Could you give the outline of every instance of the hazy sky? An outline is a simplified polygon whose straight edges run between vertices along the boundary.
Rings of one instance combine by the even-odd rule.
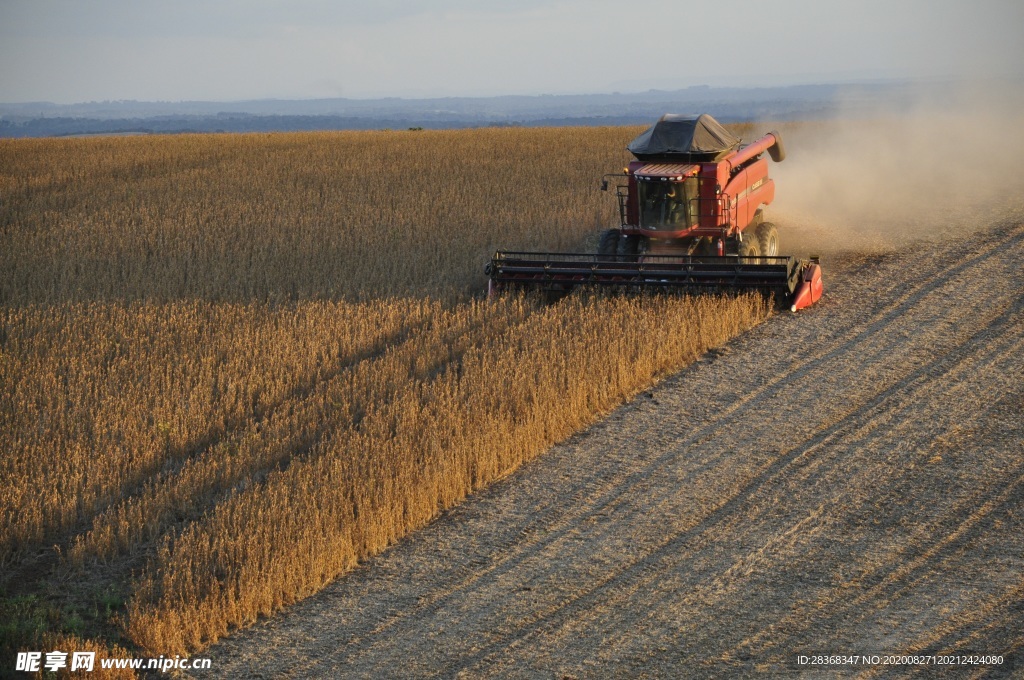
[[[169,101],[268,98],[479,96],[502,94],[553,94],[672,89],[696,85],[773,85],[885,78],[1024,74],[1024,0],[376,0],[0,0],[0,102],[50,101],[60,103],[125,99]]]

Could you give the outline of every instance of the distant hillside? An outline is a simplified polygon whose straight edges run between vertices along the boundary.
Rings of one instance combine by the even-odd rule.
[[[854,85],[829,84],[763,88],[717,88],[702,86],[680,90],[584,95],[507,96],[486,98],[262,100],[233,102],[95,102],[67,105],[47,103],[0,104],[0,137],[31,137],[126,133],[247,132],[352,129],[454,128],[521,125],[529,126],[646,124],[666,112],[689,113],[709,112],[724,122],[755,119],[776,120],[823,118],[833,116],[841,105],[844,112],[873,109],[879,105],[902,106],[919,94],[923,86],[892,82]],[[934,83],[924,89],[937,92],[946,86]]]

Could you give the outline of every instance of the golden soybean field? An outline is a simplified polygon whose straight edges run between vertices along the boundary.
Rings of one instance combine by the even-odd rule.
[[[598,231],[616,222],[614,199],[596,190],[599,177],[623,166],[632,128],[511,129],[26,140],[0,140],[0,586],[0,633],[17,645],[123,646],[156,656],[194,653],[226,634],[307,595],[603,414],[658,378],[762,320],[769,312],[760,297],[604,297],[576,294],[554,305],[515,295],[485,302],[483,266],[494,249],[592,250]]]

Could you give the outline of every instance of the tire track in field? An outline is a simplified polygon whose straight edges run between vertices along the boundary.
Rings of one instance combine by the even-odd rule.
[[[1004,664],[997,675],[1019,676],[1024,667],[1021,655],[1024,650],[1024,630],[1019,626],[1024,614],[1024,579],[1007,588],[990,610],[971,612],[961,620],[955,621],[939,630],[936,635],[923,639],[910,653],[926,654],[930,653],[987,655],[992,653],[993,640],[1001,641],[996,648],[1004,658]],[[934,674],[933,669],[926,667],[913,670],[912,675]],[[877,671],[865,673],[865,677],[876,677],[884,673]],[[975,668],[972,677],[981,677],[984,672]],[[984,675],[996,675],[991,672]]]
[[[780,649],[775,636],[777,629],[800,630],[818,646],[797,651],[815,653],[847,653],[856,647],[835,648],[835,644],[811,634],[811,626],[833,631],[842,628],[871,627],[880,612],[913,600],[920,595],[928,595],[937,573],[952,573],[961,568],[969,554],[984,537],[998,517],[1008,516],[1019,505],[1024,483],[1022,469],[1018,468],[1013,479],[994,489],[985,491],[996,495],[994,499],[972,498],[981,507],[971,510],[971,502],[950,510],[937,517],[933,524],[937,527],[952,523],[951,534],[941,535],[933,542],[922,536],[922,541],[897,552],[899,557],[906,557],[907,563],[886,563],[878,572],[860,578],[871,583],[847,600],[838,593],[813,607],[805,606],[780,621],[772,629],[739,644],[733,649],[732,656],[737,658],[772,657],[780,666],[795,653],[789,646],[792,641],[786,640],[786,649]],[[928,640],[930,636],[916,637],[910,635],[899,653],[966,653],[971,648],[957,647]],[[887,651],[872,646],[867,652]],[[822,610],[830,612],[822,617]],[[960,510],[965,517],[953,510]]]
[[[989,529],[993,517],[1005,515],[1019,507],[1024,485],[1024,466],[1006,472],[1014,476],[1002,484],[985,489],[988,500],[982,498],[972,499],[959,509],[962,513],[951,514],[951,518],[961,518],[952,531],[931,544],[916,546],[907,557],[906,562],[890,566],[888,573],[874,575],[876,583],[857,597],[843,604],[843,610],[854,610],[862,607],[872,600],[888,601],[893,600],[922,583],[935,568],[938,561],[953,562],[952,558],[960,556],[975,541]],[[833,617],[847,619],[848,615],[838,612]],[[977,504],[977,509],[970,509]]]
[[[913,569],[902,563],[881,565],[891,571],[875,578],[881,581],[873,592],[855,602],[818,603],[789,617],[792,624],[796,619],[810,620],[815,610],[824,608],[837,609],[829,619],[814,618],[814,626],[824,626],[835,630],[858,620],[856,607],[878,601],[899,600],[907,592],[948,568],[953,569],[967,553],[970,542],[983,535],[993,516],[1009,512],[1014,503],[1020,504],[1018,480],[1008,483],[998,480],[990,486],[979,486],[980,495],[958,501],[943,515],[937,516],[932,524],[940,539],[930,539],[922,533],[922,543],[900,551],[900,558],[915,564]],[[1024,372],[1021,368],[1022,343],[1020,339],[1024,312],[1024,300],[1018,295],[995,323],[975,334],[973,340],[985,353],[963,364],[954,371],[933,374],[930,370],[918,404],[936,403],[951,404],[971,397],[970,390],[985,393],[990,381],[993,386],[1013,389],[1024,380]],[[898,447],[899,443],[895,433],[901,430],[913,432],[915,425],[915,405],[912,401],[906,412],[890,416],[898,428],[874,438],[890,447]],[[913,494],[915,483],[905,469],[899,478],[891,474],[875,490],[876,497],[894,489],[889,498]],[[1020,461],[1011,458],[1012,462],[1000,472],[1012,479],[1020,473]],[[1005,491],[1012,496],[991,507],[985,500],[988,495]],[[973,422],[985,422],[995,407],[976,415]],[[914,467],[913,458],[895,458],[897,463],[910,468]],[[866,448],[870,441],[852,440],[848,446],[858,445]],[[959,539],[950,543],[944,533],[952,532]],[[762,639],[776,635],[775,629],[763,632]],[[928,442],[927,437],[918,436],[914,441]],[[822,464],[833,470],[833,460]],[[883,447],[876,445],[869,450],[884,451]],[[982,506],[975,516],[974,505]],[[991,345],[987,341],[987,335],[992,335]],[[1010,377],[1000,376],[1006,370]],[[958,525],[959,518],[967,519]]]
[[[805,315],[777,318],[710,365],[704,361],[656,389],[661,405],[642,399],[471,502],[291,612],[226,641],[216,649],[214,668],[226,674],[253,673],[260,665],[252,650],[277,651],[283,658],[263,668],[271,673],[374,675],[400,662],[407,675],[532,673],[561,668],[586,675],[588,652],[564,632],[582,629],[585,643],[606,640],[613,650],[642,649],[646,641],[672,639],[660,626],[687,600],[669,592],[660,604],[658,582],[668,579],[705,595],[721,590],[701,611],[730,610],[726,595],[748,588],[751,575],[827,533],[846,516],[832,512],[821,501],[850,495],[822,495],[844,467],[865,458],[850,452],[853,441],[869,447],[891,442],[921,403],[956,392],[932,387],[979,364],[1004,362],[1020,330],[1006,291],[993,289],[985,275],[1012,269],[1024,242],[1024,225],[1003,224],[984,242],[942,244],[917,259],[902,256],[883,263],[871,280],[839,279],[825,304]],[[954,548],[921,558],[919,571],[889,570],[893,585],[921,576],[937,560],[956,558]],[[774,429],[808,412],[816,422],[794,424],[770,450],[731,451],[728,446],[761,446]],[[781,521],[762,507],[784,492],[802,501]],[[751,352],[781,346],[795,353],[749,369]],[[680,653],[645,650],[647,662],[680,671]],[[772,652],[755,637],[742,646],[722,641],[718,653]],[[949,335],[927,343],[913,337],[911,321],[924,328],[933,325]],[[599,660],[616,675],[637,668],[610,653]],[[943,319],[943,297],[960,301],[965,295],[977,304],[951,306]],[[706,642],[717,628],[709,623],[691,631]],[[830,401],[819,413],[806,410],[816,397]],[[730,552],[717,534],[746,543]],[[671,422],[681,411],[700,423]],[[845,386],[854,392],[841,398],[827,393]],[[937,356],[921,356],[921,348],[941,347]],[[646,631],[646,637],[628,631],[630,622]],[[608,622],[620,628],[599,632],[595,626]],[[870,289],[886,291],[876,298],[861,298]],[[654,609],[639,612],[633,598]],[[677,573],[689,563],[691,577]],[[717,573],[710,565],[731,565]]]
[[[927,389],[931,383],[922,381],[923,377],[944,377],[976,352],[979,338],[990,335],[993,329],[1006,328],[1012,319],[1009,310],[969,338],[953,352],[939,357],[879,394],[840,422],[826,429],[778,459],[747,483],[740,493],[732,497],[699,524],[672,535],[655,551],[615,573],[573,599],[559,603],[557,610],[544,612],[536,627],[523,630],[514,637],[501,638],[472,658],[459,658],[461,668],[474,669],[500,650],[503,654],[539,635],[579,619],[598,602],[606,606],[613,606],[645,588],[654,589],[655,582],[667,571],[676,567],[675,555],[685,551],[689,544],[704,545],[727,524],[736,522],[737,516],[744,516],[743,508],[752,504],[752,498],[761,493],[764,488],[794,472],[790,468],[836,437],[855,438],[858,432],[872,427],[874,421],[888,412],[887,404],[900,396]],[[909,578],[926,567],[934,556],[926,553],[912,562],[913,568],[903,565],[893,565],[893,573],[884,577],[881,584],[846,606],[852,608],[884,595],[876,590],[898,578]],[[706,602],[709,597],[723,597],[730,592],[728,578],[731,572],[748,568],[742,557],[705,588],[695,593],[684,602],[691,605],[701,598]],[[950,539],[966,540],[963,535],[995,509],[1005,509],[1005,502],[993,507],[989,504],[969,517]],[[825,514],[820,506],[776,539],[788,539],[795,533],[803,534],[812,528],[813,521]],[[1018,335],[989,351],[990,356],[1024,349],[1024,327],[1018,326]],[[1022,479],[1009,484],[1011,492],[1021,483]],[[441,669],[442,675],[454,672],[455,668]],[[841,502],[840,496],[830,502]],[[809,484],[814,479],[803,477]],[[1009,491],[999,494],[1005,498]]]

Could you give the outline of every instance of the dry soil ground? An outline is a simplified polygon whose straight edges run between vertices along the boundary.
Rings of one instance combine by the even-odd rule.
[[[783,314],[672,377],[399,545],[287,612],[239,633],[211,649],[213,675],[227,677],[702,677],[756,673],[825,675],[837,672],[797,665],[797,655],[942,653],[1003,655],[1003,666],[961,667],[943,675],[1024,675],[1024,224],[1019,218],[994,224],[980,234],[914,246],[900,254],[834,256],[826,259],[827,297],[816,307],[796,315]],[[936,668],[859,666],[850,671],[870,675],[931,673]]]

